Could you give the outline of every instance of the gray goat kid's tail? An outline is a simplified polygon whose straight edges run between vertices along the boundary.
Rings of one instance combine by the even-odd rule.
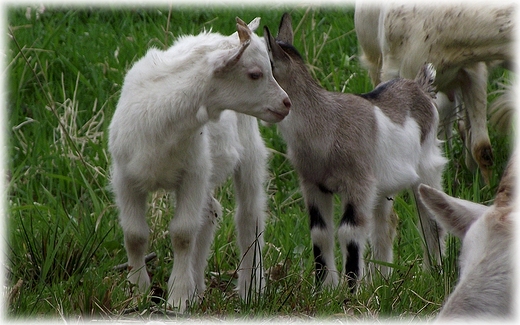
[[[432,98],[436,98],[436,89],[433,84],[435,80],[436,75],[436,71],[431,63],[425,63],[421,68],[416,76],[415,80],[424,91],[429,94]]]

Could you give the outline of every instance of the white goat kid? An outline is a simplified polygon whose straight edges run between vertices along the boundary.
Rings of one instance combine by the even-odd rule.
[[[397,77],[412,78],[424,63],[431,62],[437,71],[436,88],[447,96],[439,96],[438,106],[440,115],[448,134],[452,125],[448,124],[456,113],[456,107],[463,103],[465,116],[463,137],[469,152],[466,156],[466,165],[473,170],[478,166],[485,181],[489,182],[493,157],[492,150],[488,134],[486,113],[488,68],[486,64],[496,60],[502,60],[511,65],[514,57],[514,21],[515,3],[452,4],[432,5],[396,2],[377,3],[357,1],[355,13],[355,27],[361,51],[361,61],[367,68],[374,86]]]
[[[515,285],[513,281],[514,243],[515,222],[518,218],[518,200],[516,196],[517,166],[515,154],[506,168],[497,192],[494,204],[490,207],[464,200],[453,198],[442,192],[423,185],[419,186],[420,199],[442,225],[452,234],[462,239],[462,246],[459,258],[460,268],[460,277],[457,285],[443,307],[439,316],[440,320],[478,318],[483,321],[487,318],[511,318],[513,314],[513,296]]]
[[[437,132],[438,114],[432,98],[432,88],[435,72],[430,65],[425,65],[418,74],[416,80],[397,79],[383,84],[370,93],[362,95],[329,92],[319,86],[309,73],[301,56],[293,46],[293,31],[289,14],[283,14],[277,39],[273,38],[266,27],[264,33],[273,64],[273,74],[278,82],[291,98],[293,104],[290,114],[277,126],[288,146],[288,155],[299,176],[301,188],[310,217],[310,227],[313,244],[317,283],[335,286],[340,282],[334,261],[333,196],[336,192],[341,196],[343,212],[338,231],[338,237],[343,257],[343,272],[349,280],[349,285],[354,289],[357,279],[363,276],[364,268],[362,257],[367,239],[370,235],[375,260],[391,263],[393,258],[392,246],[396,224],[392,219],[392,202],[387,198],[406,188],[416,189],[421,181],[440,189],[442,172],[445,161],[438,146]],[[443,232],[420,205],[426,246],[435,260],[440,261],[443,244]],[[390,271],[389,267],[383,266],[380,271],[386,276]],[[429,264],[429,255],[425,249],[425,263]]]
[[[267,51],[262,39],[253,33],[259,25],[259,17],[247,25],[237,17],[237,33],[227,36],[205,32],[198,35],[181,37],[166,51],[152,49],[128,71],[116,110],[109,128],[109,149],[112,156],[112,184],[120,214],[130,271],[127,278],[143,292],[151,286],[145,263],[145,253],[148,248],[149,228],[145,219],[147,194],[158,189],[172,190],[176,195],[176,213],[169,226],[174,260],[173,270],[168,282],[168,303],[182,311],[186,308],[187,301],[205,289],[204,274],[216,220],[221,213],[221,206],[212,196],[213,189],[234,173],[237,205],[236,221],[242,260],[238,274],[238,291],[243,298],[252,290],[260,291],[263,285],[261,250],[263,243],[265,204],[264,183],[267,151],[260,136],[256,119],[236,112],[248,114],[269,122],[279,122],[288,114],[291,103],[286,93],[282,90],[273,77]]]

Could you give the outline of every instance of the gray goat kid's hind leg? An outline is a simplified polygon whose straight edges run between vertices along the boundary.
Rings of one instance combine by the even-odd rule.
[[[120,211],[120,222],[124,235],[125,248],[127,253],[129,270],[128,279],[132,284],[137,284],[140,292],[143,293],[150,287],[150,279],[146,270],[145,259],[145,255],[148,248],[149,227],[146,221],[146,205],[147,193],[136,190],[131,187],[114,168],[112,184],[115,195],[116,201]]]
[[[388,266],[382,265],[376,265],[377,261],[389,263],[393,263],[393,241],[396,235],[397,217],[393,211],[393,202],[392,198],[383,196],[378,198],[371,229],[370,238],[373,258],[376,262],[370,264],[370,276],[372,277],[379,273],[384,276],[390,275],[392,269]]]
[[[333,213],[333,194],[315,185],[306,183],[302,180],[301,185],[309,215],[311,237],[313,245],[313,251],[315,263],[315,268],[316,286],[322,285],[336,287],[339,282],[339,278],[334,259],[334,236]]]
[[[215,230],[219,221],[219,219],[222,215],[222,208],[219,202],[211,196],[207,199],[207,205],[204,209],[203,220],[197,235],[196,243],[194,249],[194,256],[192,261],[194,276],[194,280],[197,292],[200,293],[204,292],[206,287],[205,285],[204,278],[205,271],[207,264],[207,260],[209,255],[212,242],[213,242]]]

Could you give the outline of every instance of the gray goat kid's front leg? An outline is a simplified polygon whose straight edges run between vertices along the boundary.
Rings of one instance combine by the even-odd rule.
[[[348,284],[353,293],[356,289],[356,283],[365,276],[365,269],[363,256],[373,216],[375,203],[375,188],[369,181],[359,182],[357,190],[346,193],[342,193],[341,196],[343,208],[343,212],[338,231],[338,239],[343,258],[343,272],[347,278]]]
[[[313,245],[313,250],[315,265],[316,286],[325,286],[336,287],[339,282],[339,277],[334,258],[334,236],[333,213],[333,194],[314,185],[301,181],[301,187],[305,200],[309,215],[311,237]]]

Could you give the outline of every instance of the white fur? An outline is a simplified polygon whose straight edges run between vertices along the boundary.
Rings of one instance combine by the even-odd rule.
[[[488,68],[486,64],[498,60],[512,62],[514,55],[512,43],[514,38],[514,3],[458,4],[431,5],[425,4],[392,2],[378,3],[359,1],[356,4],[355,19],[356,32],[362,53],[361,61],[368,68],[370,76],[374,85],[397,77],[414,78],[421,66],[427,62],[431,62],[437,71],[436,85],[438,90],[448,96],[440,96],[437,103],[441,116],[441,126],[448,131],[445,136],[450,137],[453,118],[459,105],[464,105],[465,120],[461,123],[464,129],[463,136],[470,154],[466,156],[466,164],[473,170],[477,164],[487,182],[491,172],[489,168],[493,162],[492,151],[486,124],[487,86]]]
[[[462,246],[459,258],[460,271],[458,283],[443,307],[439,316],[439,320],[470,319],[488,320],[499,318],[511,318],[514,314],[514,299],[513,294],[515,285],[514,280],[513,264],[515,221],[520,217],[517,211],[516,182],[516,173],[514,164],[510,163],[505,172],[495,200],[495,204],[489,207],[479,204],[451,197],[440,191],[431,188],[425,185],[420,185],[419,190],[421,200],[440,223],[444,225],[452,234],[462,239]]]
[[[168,303],[184,311],[188,301],[204,291],[204,271],[217,219],[222,213],[220,205],[212,196],[213,190],[224,182],[230,174],[234,175],[237,205],[236,219],[239,245],[242,255],[239,270],[238,289],[241,297],[245,298],[250,290],[260,291],[263,285],[261,262],[266,198],[263,189],[267,151],[260,136],[256,118],[238,113],[246,113],[270,122],[278,122],[289,112],[290,100],[273,78],[268,55],[262,40],[252,32],[260,22],[256,18],[248,27],[237,19],[237,33],[227,37],[213,32],[179,38],[173,46],[164,52],[153,48],[129,70],[126,76],[119,101],[109,128],[109,149],[112,156],[112,184],[120,214],[120,222],[124,233],[130,271],[127,278],[143,292],[151,286],[143,258],[148,247],[148,226],[145,218],[147,194],[160,188],[173,191],[176,195],[176,212],[169,226],[174,258],[173,268],[168,284]]]

